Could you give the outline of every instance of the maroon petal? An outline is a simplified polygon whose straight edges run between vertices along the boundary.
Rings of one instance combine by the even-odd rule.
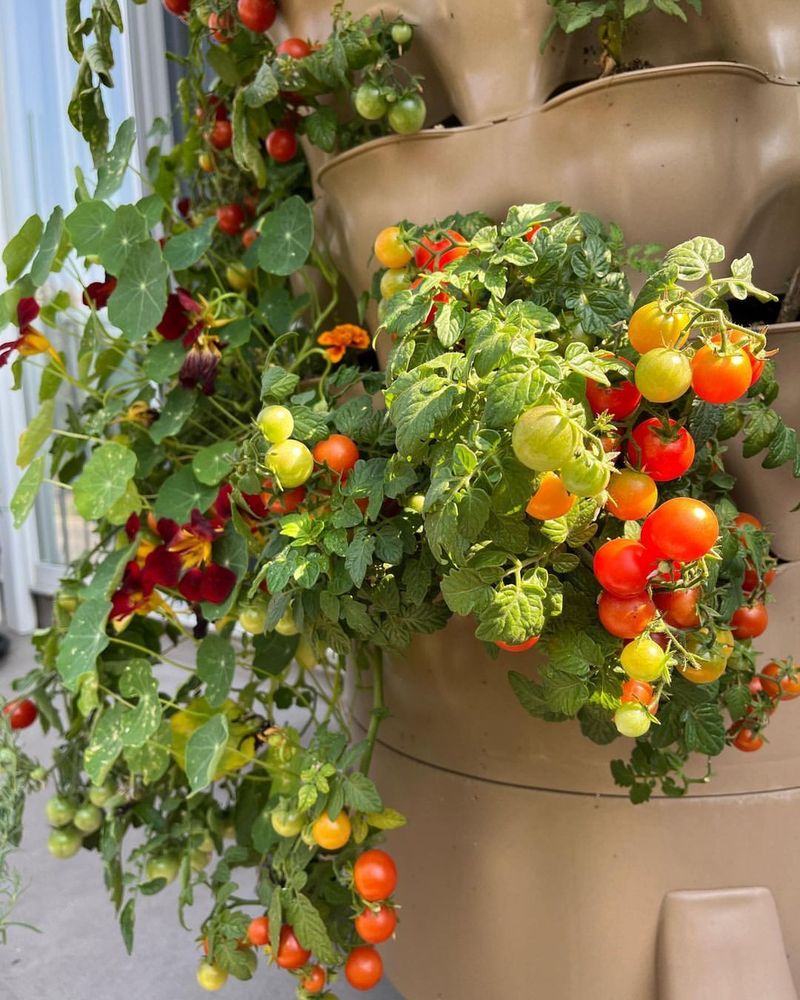
[[[216,498],[212,506],[211,511],[217,518],[227,521],[231,516],[231,507],[230,498],[233,488],[231,483],[223,483],[220,487]]]
[[[129,517],[125,524],[125,531],[129,541],[133,541],[133,540],[139,532],[141,527],[141,520],[138,514],[134,513],[129,516]]]
[[[177,585],[182,567],[179,553],[171,553],[165,544],[151,551],[145,559],[143,577],[148,583],[152,582],[153,586],[160,586],[168,588],[173,588]]]
[[[188,601],[194,605],[203,599],[202,591],[203,577],[203,571],[198,568],[192,568],[185,573],[178,585],[178,589],[182,596]]]
[[[0,367],[5,366],[13,353],[23,342],[25,338],[24,337],[20,337],[15,340],[0,344]]]
[[[174,520],[166,518],[160,518],[157,523],[157,531],[163,542],[168,545],[173,541],[180,530],[180,526]]]
[[[185,289],[179,287],[176,290],[176,295],[181,304],[182,308],[187,312],[192,313],[198,313],[202,311],[202,306],[195,300],[191,296]]]
[[[221,604],[227,599],[232,591],[237,579],[236,574],[228,568],[212,563],[202,571],[202,583],[201,587],[202,599],[214,604]]]
[[[93,282],[88,285],[83,294],[83,302],[87,305],[94,304],[95,308],[99,310],[106,306],[110,297],[117,285],[117,278],[106,274],[104,281],[100,282]]]
[[[39,316],[40,308],[34,297],[24,297],[19,300],[17,308],[18,327],[22,330],[28,326]]]
[[[156,328],[159,334],[165,339],[171,341],[178,340],[185,334],[189,324],[188,316],[177,294],[170,292],[167,302],[167,306],[161,321]]]
[[[245,500],[250,511],[256,517],[260,519],[265,519],[268,515],[268,511],[261,494],[254,494],[242,493],[243,500]]]
[[[199,538],[210,541],[216,536],[211,522],[205,517],[201,513],[199,509],[195,508],[191,511],[190,523],[184,526],[184,529]]]

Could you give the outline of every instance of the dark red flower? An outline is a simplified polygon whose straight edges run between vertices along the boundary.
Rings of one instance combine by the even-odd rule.
[[[212,523],[216,526],[223,526],[231,518],[231,505],[230,498],[233,488],[231,483],[223,483],[220,487],[216,498],[209,511],[212,519]]]
[[[180,385],[188,389],[199,387],[205,395],[212,395],[215,389],[215,381],[221,356],[221,348],[224,346],[214,334],[199,334],[192,344],[181,367],[179,374]]]
[[[198,317],[202,312],[202,306],[192,298],[186,290],[179,288],[174,292],[169,294],[166,309],[161,321],[156,328],[159,333],[164,339],[172,341],[184,338],[184,346],[190,346],[197,337],[203,328],[204,324]]]
[[[6,366],[13,352],[17,351],[21,356],[28,356],[45,353],[50,354],[58,364],[62,364],[60,358],[48,339],[30,325],[39,315],[39,305],[33,297],[24,297],[19,300],[17,308],[19,335],[15,340],[0,344],[0,367]]]
[[[203,571],[203,578],[201,586],[202,594],[202,599],[214,604],[221,604],[228,598],[236,582],[236,574],[228,568],[211,562]]]
[[[202,585],[204,573],[200,568],[194,568],[187,571],[179,582],[178,589],[182,596],[189,602],[193,604],[199,603],[202,599]]]
[[[117,285],[117,279],[106,272],[104,281],[100,282],[92,282],[86,288],[83,294],[83,301],[86,306],[94,305],[95,309],[100,310],[106,306],[110,297]]]
[[[160,518],[157,522],[156,529],[159,536],[167,545],[173,540],[180,530],[180,527],[176,521],[168,518]]]
[[[191,514],[190,522],[181,526],[171,540],[169,546],[171,552],[178,554],[184,567],[188,569],[210,562],[212,544],[220,529],[202,515],[198,509],[194,508]]]
[[[111,619],[119,620],[126,618],[137,612],[145,613],[150,609],[151,599],[155,585],[145,578],[142,568],[134,561],[129,561],[126,566],[121,584],[117,591],[111,597],[112,604]]]
[[[141,519],[137,513],[133,513],[129,517],[125,524],[125,531],[129,541],[133,541],[133,540],[139,532],[141,527]]]
[[[148,585],[174,588],[177,584],[183,567],[180,556],[172,551],[165,545],[161,545],[149,552],[145,559],[142,577]]]

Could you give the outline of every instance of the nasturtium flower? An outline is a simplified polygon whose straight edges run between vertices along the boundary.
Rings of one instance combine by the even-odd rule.
[[[228,598],[236,582],[236,575],[232,570],[217,564],[212,563],[202,569],[197,567],[189,569],[182,577],[178,586],[178,590],[185,599],[194,605],[204,600],[213,604],[221,604]]]
[[[199,334],[205,324],[201,316],[204,308],[185,289],[179,288],[169,294],[165,311],[161,321],[156,328],[157,332],[165,339],[171,341],[183,339],[184,346],[190,346]]]
[[[61,364],[61,359],[53,346],[45,335],[34,329],[31,325],[38,316],[40,311],[39,305],[33,297],[22,297],[19,302],[17,308],[17,315],[19,331],[19,337],[12,341],[0,344],[0,368],[6,365],[15,350],[22,356],[29,356],[46,353],[50,355],[57,363]]]
[[[225,345],[214,334],[206,333],[200,333],[192,343],[179,372],[179,383],[185,388],[189,389],[199,387],[205,395],[212,395],[215,389],[215,383],[222,349]]]
[[[106,272],[104,280],[90,283],[83,292],[83,303],[88,306],[93,305],[97,311],[107,306],[110,297],[117,285],[117,279]]]
[[[332,363],[337,363],[342,360],[347,349],[364,350],[370,347],[371,343],[369,333],[361,327],[348,323],[335,326],[332,330],[326,331],[319,335],[317,342],[326,349],[325,353]]]
[[[220,531],[214,524],[203,516],[198,509],[194,508],[191,513],[191,518],[190,522],[181,526],[169,544],[169,551],[178,555],[184,568],[188,569],[210,563],[213,542]]]

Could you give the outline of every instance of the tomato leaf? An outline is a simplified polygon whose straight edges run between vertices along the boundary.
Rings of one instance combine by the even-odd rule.
[[[312,952],[319,961],[326,965],[334,965],[337,960],[337,953],[329,936],[324,922],[319,912],[307,896],[300,894],[289,895],[286,901],[286,919],[292,927],[301,945]]]

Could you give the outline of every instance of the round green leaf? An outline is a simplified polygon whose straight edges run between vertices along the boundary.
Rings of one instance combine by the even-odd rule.
[[[109,299],[109,319],[132,340],[141,340],[159,323],[165,311],[167,300],[167,281],[168,269],[163,259],[159,245],[154,240],[134,246],[130,251],[116,288]]]
[[[215,487],[202,484],[197,480],[190,466],[184,466],[166,480],[161,487],[155,506],[156,517],[167,517],[182,523],[188,519],[193,508],[197,508],[203,513],[215,499],[217,491]]]
[[[296,195],[287,199],[274,211],[267,216],[262,231],[262,236],[259,242],[259,263],[264,270],[270,273],[283,276],[289,275],[297,270],[305,263],[312,245],[314,233],[313,219],[310,207],[303,199]]]
[[[192,461],[192,469],[197,479],[202,483],[208,485],[218,485],[230,471],[233,466],[236,446],[234,443],[225,441],[214,444],[204,448],[195,455]]]
[[[109,442],[95,450],[74,486],[73,497],[77,511],[85,520],[94,520],[105,515],[115,503],[126,494],[128,482],[134,475],[136,468],[136,456],[131,450],[117,443]]]

